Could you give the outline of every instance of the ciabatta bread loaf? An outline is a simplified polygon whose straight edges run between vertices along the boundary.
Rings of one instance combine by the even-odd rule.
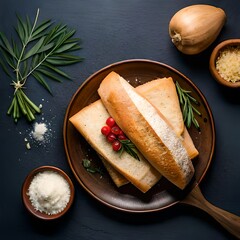
[[[162,114],[133,88],[128,82],[115,72],[112,72],[106,76],[100,85],[98,92],[104,105],[107,109],[110,115],[114,118],[117,123],[139,150],[148,161],[165,177],[174,184],[181,189],[184,189],[191,179],[194,173],[194,168],[185,148],[184,147],[181,140]]]
[[[139,154],[140,160],[135,159],[132,156],[125,152],[121,155],[119,153],[112,150],[112,146],[107,142],[105,137],[101,133],[101,128],[106,124],[106,120],[109,116],[101,100],[99,100],[84,108],[80,111],[70,118],[70,121],[101,157],[102,157],[118,172],[123,175],[126,179],[143,192],[147,191],[158,182],[162,175],[146,160]]]

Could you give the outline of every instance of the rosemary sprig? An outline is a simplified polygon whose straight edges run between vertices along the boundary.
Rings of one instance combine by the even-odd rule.
[[[75,30],[70,30],[66,25],[58,24],[53,24],[49,19],[38,24],[39,12],[38,8],[33,24],[28,17],[24,20],[19,16],[17,16],[17,23],[16,30],[19,42],[14,39],[8,40],[4,33],[0,32],[0,49],[1,57],[0,64],[5,73],[11,78],[14,89],[13,98],[7,113],[12,116],[16,123],[21,116],[25,116],[29,121],[33,121],[35,118],[35,114],[41,112],[40,108],[29,98],[27,96],[25,92],[25,86],[27,79],[31,76],[37,80],[48,92],[52,93],[51,89],[44,77],[60,82],[64,79],[70,79],[70,77],[58,67],[64,66],[82,61],[82,58],[72,55],[71,52],[80,49],[79,42],[80,39],[73,37]]]
[[[122,146],[120,150],[120,155],[125,151],[133,157],[138,160],[140,160],[139,158],[138,151],[134,144],[128,139],[124,140],[118,140],[121,142]]]
[[[199,130],[200,130],[200,127],[198,122],[196,118],[195,117],[195,113],[200,116],[203,115],[192,105],[194,104],[199,105],[199,103],[195,98],[191,96],[191,91],[186,90],[180,87],[179,83],[177,81],[176,83],[176,87],[180,103],[182,111],[184,123],[186,124],[187,128],[190,128],[192,123],[193,123],[195,127]]]

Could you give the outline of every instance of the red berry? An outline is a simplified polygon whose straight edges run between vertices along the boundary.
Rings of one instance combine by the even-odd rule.
[[[110,118],[107,118],[106,123],[108,126],[113,127],[115,125],[115,121],[112,117],[108,117]]]
[[[113,150],[115,151],[119,151],[121,149],[122,145],[118,140],[114,140],[116,141],[113,141],[112,146]]]
[[[111,143],[112,142],[115,140],[116,140],[116,135],[112,133],[109,133],[107,136],[107,141]]]
[[[124,135],[124,133],[120,128],[120,131],[118,135]]]
[[[118,139],[121,140],[127,140],[127,137],[122,133],[118,135]]]
[[[101,129],[101,133],[106,136],[111,132],[111,128],[108,126],[103,126]]]
[[[116,125],[111,128],[111,132],[116,135],[119,135],[121,133],[121,129],[117,126]]]

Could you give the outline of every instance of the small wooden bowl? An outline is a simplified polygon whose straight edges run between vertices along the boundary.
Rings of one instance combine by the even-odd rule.
[[[212,75],[218,83],[219,83],[227,87],[234,88],[239,88],[240,86],[240,81],[233,83],[235,82],[230,82],[221,77],[219,73],[216,68],[216,61],[219,56],[221,51],[226,48],[230,46],[240,46],[240,39],[230,39],[222,42],[215,47],[210,57],[209,68]]]
[[[28,211],[34,216],[40,219],[45,220],[52,220],[57,219],[64,215],[69,209],[71,206],[73,202],[75,191],[74,186],[71,180],[66,173],[62,170],[56,167],[52,166],[41,166],[31,171],[24,181],[22,188],[22,197],[23,203]],[[68,203],[66,207],[60,212],[56,214],[49,215],[43,212],[41,212],[35,209],[32,204],[27,193],[30,185],[35,175],[41,172],[45,172],[46,171],[51,171],[55,172],[59,174],[68,182],[70,189],[70,198]]]

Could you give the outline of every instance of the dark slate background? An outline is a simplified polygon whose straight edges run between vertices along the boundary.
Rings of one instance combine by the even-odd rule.
[[[239,24],[240,20],[240,0],[223,1],[171,0],[166,1],[156,0],[67,0],[45,0],[37,1],[18,0],[0,0],[0,31],[4,32],[9,36],[13,33],[16,22],[16,13],[23,16],[28,15],[32,20],[40,7],[40,21],[50,18],[54,21],[64,23],[77,30],[76,37],[81,37],[83,49],[77,53],[86,59],[81,63],[64,68],[72,77],[73,81],[65,81],[61,84],[51,81],[50,84],[53,90],[53,97],[49,94],[33,80],[29,79],[27,92],[36,102],[43,104],[43,115],[37,117],[37,121],[44,120],[51,124],[52,135],[48,144],[41,146],[33,145],[31,150],[26,149],[24,139],[32,129],[32,125],[21,120],[16,126],[6,113],[13,90],[10,86],[10,79],[0,70],[0,150],[1,154],[0,165],[1,194],[0,201],[0,239],[31,239],[81,240],[164,239],[172,240],[177,239],[216,239],[220,240],[234,239],[209,216],[200,210],[185,206],[178,205],[160,212],[145,215],[137,214],[128,214],[112,210],[99,203],[86,193],[76,181],[69,167],[64,150],[62,132],[64,115],[71,98],[83,81],[96,71],[112,63],[127,59],[140,58],[149,59],[168,64],[180,71],[193,81],[199,88],[205,96],[212,110],[216,126],[216,149],[212,164],[201,185],[202,192],[208,200],[217,206],[240,216],[240,190],[239,186],[240,178],[239,140],[240,132],[240,98],[239,91],[226,89],[220,86],[214,81],[209,72],[208,65],[210,54],[214,46],[225,39],[234,38],[240,38]],[[28,173],[34,168],[43,165],[53,165],[61,168],[67,172],[75,184],[76,194],[74,204],[69,213],[58,222],[42,222],[30,217],[23,206],[21,199],[21,186]],[[201,54],[194,56],[186,56],[182,54],[172,45],[168,33],[168,24],[173,14],[180,9],[186,6],[198,3],[212,4],[224,9],[227,15],[227,23],[214,44]]]

